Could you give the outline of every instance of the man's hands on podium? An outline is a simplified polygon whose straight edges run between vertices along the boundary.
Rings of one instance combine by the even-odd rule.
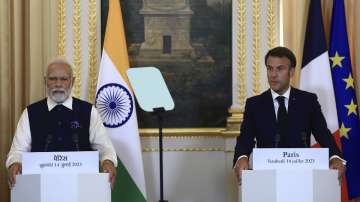
[[[234,167],[235,174],[240,185],[241,185],[241,175],[243,170],[248,170],[249,168],[249,163],[248,158],[247,156],[243,156],[238,159]],[[335,157],[330,160],[330,169],[334,169],[338,170],[338,177],[341,184],[342,177],[344,176],[346,168],[345,167],[344,162],[342,159]]]
[[[14,162],[16,163],[11,164],[9,168],[8,169],[8,183],[11,190],[14,186],[16,182],[16,175],[21,174],[22,172],[22,164],[18,162]]]
[[[8,183],[10,188],[13,188],[16,182],[16,175],[23,173],[22,172],[22,164],[18,162],[14,163],[8,168]],[[109,173],[109,181],[111,184],[112,189],[113,187],[115,182],[116,176],[116,169],[112,161],[108,160],[104,160],[102,163],[102,172]]]
[[[341,159],[336,157],[330,160],[330,166],[329,164],[330,169],[334,169],[338,170],[338,178],[340,182],[341,185],[341,182],[343,176],[344,176],[346,168],[345,169],[344,161]]]
[[[241,175],[243,170],[248,170],[249,168],[249,164],[248,157],[244,156],[245,157],[240,157],[237,161],[234,167],[235,174],[237,178],[239,185],[241,185]]]
[[[108,160],[104,160],[101,165],[102,172],[107,173],[109,173],[109,181],[111,184],[111,188],[113,188],[115,183],[116,177],[117,174],[116,169],[112,161]]]

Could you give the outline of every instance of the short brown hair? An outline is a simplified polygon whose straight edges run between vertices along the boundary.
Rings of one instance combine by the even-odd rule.
[[[289,49],[285,47],[278,46],[268,51],[265,57],[265,66],[267,61],[267,60],[269,56],[283,58],[281,57],[285,57],[289,59],[290,61],[290,66],[293,68],[295,68],[296,64],[296,58],[293,52]]]

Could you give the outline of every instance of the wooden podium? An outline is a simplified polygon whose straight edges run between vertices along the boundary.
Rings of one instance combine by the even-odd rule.
[[[111,202],[111,190],[108,173],[99,173],[99,156],[98,152],[41,152],[37,153],[23,153],[23,175],[16,175],[16,182],[15,186],[11,191],[11,202],[100,202]]]
[[[241,202],[301,202],[341,202],[340,184],[338,180],[338,172],[335,170],[328,170],[328,163],[325,170],[324,165],[316,162],[324,161],[328,162],[328,156],[317,155],[318,149],[258,149],[254,154],[253,158],[254,164],[254,170],[246,170],[242,172]],[[294,151],[292,157],[284,157],[284,151],[289,155],[289,151]],[[258,152],[261,153],[259,158]],[[315,156],[314,158],[310,156]]]

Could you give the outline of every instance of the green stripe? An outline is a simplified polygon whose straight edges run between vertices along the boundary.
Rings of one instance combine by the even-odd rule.
[[[113,190],[112,191],[112,202],[146,202],[146,200],[141,192],[136,185],[124,166],[120,160],[118,162],[117,172],[117,176],[115,186]]]

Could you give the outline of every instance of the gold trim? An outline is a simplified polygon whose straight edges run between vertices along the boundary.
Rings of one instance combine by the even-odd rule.
[[[65,50],[66,38],[65,31],[66,27],[65,23],[66,17],[66,13],[65,0],[58,0],[58,38],[57,51],[57,55],[60,56],[65,56]]]
[[[163,133],[164,137],[210,137],[223,136],[223,134],[222,134],[225,130],[225,128],[165,128],[164,130],[163,128]],[[141,137],[157,137],[158,135],[158,129],[156,128],[148,128],[144,129],[139,129],[139,130]]]
[[[267,24],[268,40],[268,44],[267,42],[268,49],[275,47],[276,43],[275,32],[276,34],[275,15],[275,11],[274,7],[275,1],[273,0],[268,0],[267,15]]]
[[[182,134],[172,135],[168,135],[162,134],[164,135],[163,139],[166,140],[187,140],[204,139],[222,139],[222,132],[221,134],[215,135],[196,135],[198,134],[190,135]],[[154,133],[149,136],[142,136],[143,140],[147,140],[158,139],[158,133]]]
[[[231,108],[227,111],[229,111],[229,113],[243,113],[242,110],[235,108]]]
[[[260,67],[259,69],[260,63],[260,11],[261,13],[260,6],[260,1],[258,0],[253,0],[252,2],[252,6],[253,12],[252,10],[253,28],[253,62],[252,60],[253,68],[253,94],[256,95],[260,93]]]
[[[218,138],[216,137],[228,138],[235,137],[239,135],[239,130],[231,131],[226,130],[226,128],[167,128],[163,129],[163,134],[164,138],[176,138],[185,139],[206,138]],[[158,132],[159,132],[157,128],[149,128],[145,129],[139,129],[140,135],[142,137],[158,137]],[[242,119],[242,112],[240,115]]]
[[[239,129],[235,129],[237,130],[232,130],[224,131],[222,134],[223,137],[226,138],[236,138],[238,135],[239,137],[240,131]],[[240,127],[240,124],[239,125]]]
[[[238,84],[237,89],[239,93],[238,96],[238,100],[240,105],[240,109],[243,111],[244,109],[246,97],[246,81],[245,83],[246,77],[245,78],[246,70],[246,37],[245,33],[246,33],[245,27],[246,23],[245,14],[246,10],[245,9],[245,0],[238,0],[237,15],[238,28],[237,37],[238,60],[237,63],[238,67],[237,68],[237,78]]]
[[[231,115],[227,118],[227,122],[226,129],[227,129],[226,133],[227,133],[231,131],[231,133],[236,132],[236,137],[239,133],[240,127],[240,125],[243,120],[243,110],[230,108],[229,110],[228,110]],[[228,136],[230,135],[225,135]]]
[[[232,114],[228,119],[228,123],[234,123],[234,122],[238,123],[243,121],[243,116],[244,116],[243,112],[240,112],[234,111],[230,113]],[[230,108],[229,113],[231,110]]]
[[[89,36],[88,40],[89,56],[89,77],[88,96],[88,101],[93,102],[94,102],[95,98],[97,79],[97,47],[97,15],[97,0],[89,0],[88,14],[89,18],[88,27],[89,25]]]
[[[76,97],[80,97],[81,77],[81,17],[80,19],[81,13],[80,0],[73,0],[73,48],[74,52],[73,55],[74,75],[76,79],[75,78],[74,89],[74,96]]]
[[[197,147],[193,147],[189,148],[164,148],[163,151],[166,152],[206,152],[221,151],[225,151],[225,148],[223,147],[211,147],[207,148]],[[143,148],[142,151],[145,152],[159,152],[159,149],[157,148]]]

